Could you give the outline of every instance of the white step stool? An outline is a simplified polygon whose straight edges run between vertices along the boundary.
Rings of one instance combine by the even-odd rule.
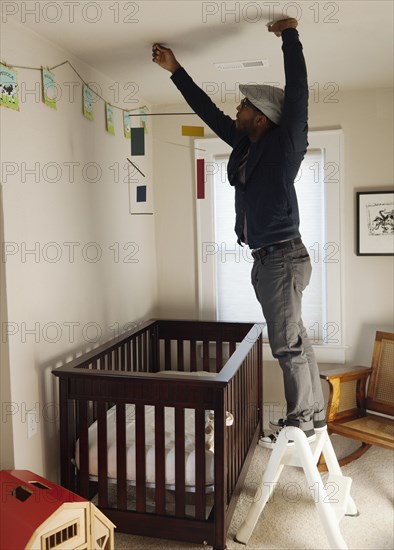
[[[314,499],[318,513],[326,533],[331,550],[347,550],[347,546],[340,532],[339,523],[344,515],[357,516],[358,512],[354,502],[350,495],[351,478],[343,476],[326,428],[316,433],[316,440],[310,443],[303,431],[296,427],[289,426],[281,430],[277,442],[274,447],[258,491],[261,491],[261,498],[253,503],[245,520],[236,535],[235,540],[240,543],[247,544],[261,513],[270,497],[285,465],[302,467],[306,477],[313,497],[319,496]],[[325,486],[318,470],[317,465],[322,452],[329,472],[328,479]],[[335,493],[328,491],[329,487],[335,487]],[[293,445],[286,445],[289,440],[295,441]]]

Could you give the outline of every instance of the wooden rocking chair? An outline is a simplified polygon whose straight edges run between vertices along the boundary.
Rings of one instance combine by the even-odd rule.
[[[347,456],[339,460],[340,467],[361,456],[373,445],[393,450],[394,446],[394,334],[378,331],[376,334],[371,367],[342,367],[338,369],[321,371],[320,377],[328,381],[330,388],[330,394],[327,409],[327,421],[329,434],[338,434],[361,442],[361,446]],[[319,463],[319,469],[324,470],[324,464]],[[366,386],[369,377],[367,392]]]

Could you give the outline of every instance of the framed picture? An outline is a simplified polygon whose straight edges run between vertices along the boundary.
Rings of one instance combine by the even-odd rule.
[[[373,191],[369,192],[357,192],[357,255],[394,255],[394,193],[386,191]]]

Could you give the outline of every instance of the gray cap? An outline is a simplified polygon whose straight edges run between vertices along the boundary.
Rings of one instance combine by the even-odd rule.
[[[241,92],[255,107],[261,111],[273,122],[278,125],[281,118],[284,99],[284,91],[280,88],[274,86],[268,85],[240,84],[239,88]]]

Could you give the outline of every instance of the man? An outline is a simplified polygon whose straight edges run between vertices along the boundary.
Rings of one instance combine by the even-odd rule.
[[[236,121],[225,115],[193,81],[176,59],[172,51],[157,44],[153,44],[153,61],[173,74],[171,78],[195,113],[222,139],[233,148],[228,164],[228,180],[235,189],[236,222],[235,229],[239,244],[246,243],[251,248],[254,261],[251,277],[256,296],[262,307],[268,330],[268,336],[273,356],[278,359],[283,372],[285,393],[287,404],[287,417],[269,423],[277,431],[259,440],[262,446],[273,448],[281,429],[286,425],[300,427],[310,442],[315,439],[315,431],[325,429],[324,402],[316,359],[301,318],[302,293],[309,282],[311,271],[311,261],[299,234],[299,217],[294,181],[307,148],[308,90],[306,67],[295,19],[285,19],[272,24],[268,30],[282,37],[286,83],[285,92],[278,88],[261,85],[240,85],[240,90],[245,96],[237,108]]]

